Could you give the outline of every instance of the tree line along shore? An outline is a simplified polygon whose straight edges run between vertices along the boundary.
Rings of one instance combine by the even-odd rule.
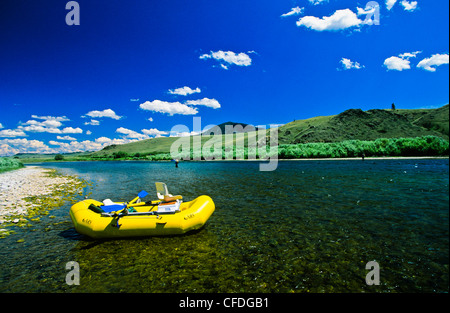
[[[327,143],[321,142],[294,144],[280,144],[276,150],[267,146],[265,150],[261,148],[236,145],[232,147],[222,147],[221,151],[214,151],[214,149],[199,149],[199,151],[192,149],[175,157],[169,153],[149,153],[120,151],[105,155],[100,155],[92,152],[62,155],[41,155],[31,158],[24,155],[14,160],[26,163],[50,161],[81,161],[136,160],[159,161],[169,161],[175,158],[182,160],[214,160],[244,159],[255,159],[267,157],[273,157],[277,154],[278,159],[303,159],[328,158],[382,157],[441,157],[449,155],[449,142],[442,138],[434,136],[423,136],[412,138],[382,138],[371,141],[357,140],[348,140],[340,142],[333,142]]]

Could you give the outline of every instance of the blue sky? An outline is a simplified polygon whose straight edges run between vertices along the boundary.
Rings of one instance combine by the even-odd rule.
[[[44,1],[1,0],[0,7],[0,155],[11,155],[21,152],[70,152],[100,149],[107,145],[160,136],[167,136],[174,125],[183,124],[192,129],[193,117],[201,117],[202,126],[230,121],[249,123],[255,125],[281,124],[316,116],[337,114],[349,108],[373,109],[390,108],[392,101],[399,108],[435,108],[449,103],[449,2],[445,0],[428,1],[380,0],[377,7],[366,7],[367,1],[339,0],[249,0],[95,1],[79,0],[80,24],[68,26],[65,17],[72,10],[65,8],[67,1],[48,0]],[[377,9],[379,13],[379,23],[374,23]]]

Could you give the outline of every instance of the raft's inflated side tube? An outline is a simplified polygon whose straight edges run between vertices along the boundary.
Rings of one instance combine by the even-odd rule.
[[[151,236],[177,235],[201,228],[206,222],[214,211],[215,207],[213,200],[208,196],[201,196],[189,202],[182,202],[180,206],[180,212],[171,214],[139,215],[128,215],[120,217],[104,216],[90,208],[91,204],[97,207],[101,207],[103,203],[90,199],[84,200],[73,205],[70,210],[70,216],[77,232],[92,238],[109,238],[128,237]],[[145,206],[134,208],[139,212],[145,212],[155,210],[157,207]]]

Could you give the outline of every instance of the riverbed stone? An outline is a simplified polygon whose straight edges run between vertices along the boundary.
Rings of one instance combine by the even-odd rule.
[[[8,225],[9,222],[15,225],[23,226],[28,222],[25,217],[29,218],[35,215],[43,215],[48,214],[47,210],[57,205],[61,199],[65,199],[69,197],[69,193],[74,193],[80,189],[84,183],[77,177],[60,175],[55,174],[55,170],[34,166],[28,166],[24,168],[0,174],[0,224]],[[8,232],[2,231],[3,236]],[[59,201],[52,201],[57,198]]]

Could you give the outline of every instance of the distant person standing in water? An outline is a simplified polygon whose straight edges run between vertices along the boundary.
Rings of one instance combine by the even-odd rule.
[[[178,159],[175,159],[175,167],[178,168],[178,163],[179,163]]]
[[[364,161],[365,157],[365,153],[362,153],[362,161]]]

